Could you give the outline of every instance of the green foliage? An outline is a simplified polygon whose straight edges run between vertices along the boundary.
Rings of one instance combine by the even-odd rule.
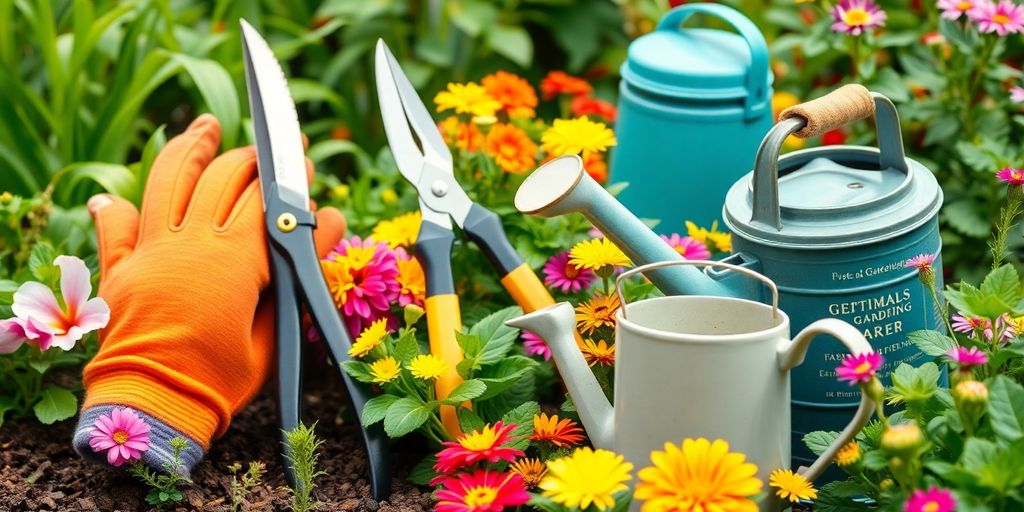
[[[169,441],[172,448],[172,460],[164,464],[163,471],[154,471],[140,461],[135,462],[130,468],[131,474],[145,483],[150,488],[145,498],[147,503],[160,509],[172,506],[184,499],[180,490],[180,486],[193,484],[191,479],[184,475],[181,459],[181,455],[188,446],[188,441],[181,437],[175,437]]]
[[[230,506],[231,512],[239,512],[243,503],[247,500],[249,495],[253,489],[261,484],[265,466],[262,462],[250,462],[247,470],[239,476],[242,465],[237,462],[227,467],[231,474],[230,497]]]
[[[316,503],[311,494],[316,487],[315,479],[326,474],[317,468],[320,449],[323,442],[315,434],[316,423],[309,427],[301,424],[292,430],[284,432],[286,449],[285,455],[290,468],[295,478],[295,487],[289,489],[292,496],[291,508],[292,512],[308,512],[316,509]]]

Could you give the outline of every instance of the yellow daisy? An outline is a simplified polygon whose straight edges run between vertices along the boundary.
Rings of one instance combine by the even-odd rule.
[[[631,478],[632,464],[625,462],[622,456],[610,451],[586,447],[577,449],[570,455],[547,462],[548,473],[539,484],[545,496],[566,507],[584,509],[593,504],[601,511],[615,507],[615,494],[629,489],[626,484]]]
[[[857,441],[851,441],[851,442],[843,446],[837,453],[834,460],[839,467],[846,467],[855,464],[860,461],[862,455],[862,451]]]
[[[371,373],[374,382],[383,384],[391,381],[399,376],[401,369],[397,360],[389,356],[371,363]]]
[[[757,512],[759,507],[751,498],[761,492],[763,483],[756,477],[757,465],[746,461],[743,454],[730,452],[728,443],[720,439],[713,441],[698,439],[685,439],[681,446],[665,442],[664,451],[651,451],[652,466],[640,470],[638,474],[639,481],[634,494],[635,498],[644,502],[641,508],[641,512],[660,512],[702,510],[706,511]]]
[[[575,308],[577,324],[581,332],[590,335],[596,330],[605,326],[614,328],[615,324],[615,316],[620,306],[619,298],[617,294],[607,296],[595,294],[590,300],[582,303]]]
[[[387,333],[387,321],[385,317],[373,322],[365,329],[361,333],[352,345],[348,352],[348,356],[360,358],[365,356],[375,348],[380,345]]]
[[[596,271],[607,266],[627,266],[631,264],[627,256],[614,244],[605,238],[585,240],[574,245],[571,250],[569,262],[581,269],[591,269]]]
[[[595,341],[587,338],[579,347],[586,361],[592,368],[596,363],[605,366],[614,366],[616,351],[616,347],[614,344],[610,345],[604,340]]]
[[[586,152],[603,152],[617,143],[613,131],[603,123],[591,121],[586,115],[575,119],[556,119],[551,126],[541,135],[542,149],[552,156],[559,156],[569,154],[578,154]]]
[[[458,114],[468,114],[479,117],[493,117],[502,106],[500,102],[491,97],[483,86],[473,82],[463,84],[455,83],[449,83],[446,90],[438,93],[434,98],[438,113],[448,110],[454,110]]]
[[[437,378],[447,371],[447,366],[443,360],[436,356],[428,354],[421,354],[413,358],[408,367],[412,375],[416,378],[429,381]]]
[[[547,467],[539,458],[521,458],[510,465],[510,470],[515,473],[521,476],[526,487],[531,488],[536,487],[542,480],[547,473]]]
[[[400,215],[389,220],[385,220],[378,223],[373,229],[371,235],[374,240],[386,242],[391,250],[400,247],[410,247],[415,243],[422,221],[422,214],[419,210],[401,215]]]
[[[718,251],[725,252],[732,252],[731,234],[717,231],[718,225],[717,221],[713,222],[710,230],[697,226],[693,221],[685,221],[688,236],[707,245],[714,245]]]
[[[770,486],[777,489],[776,493],[780,498],[787,499],[791,502],[797,502],[801,500],[808,500],[817,498],[817,491],[808,480],[799,474],[787,469],[777,469],[770,474]]]

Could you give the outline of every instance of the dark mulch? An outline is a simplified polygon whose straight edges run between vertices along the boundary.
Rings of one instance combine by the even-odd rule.
[[[79,458],[70,445],[74,419],[50,426],[27,421],[6,423],[0,430],[0,511],[142,511],[150,509],[144,500],[147,488],[126,473],[92,465]],[[413,487],[404,480],[409,470],[424,454],[399,452],[394,454],[395,479],[392,497],[380,503],[370,500],[365,457],[359,435],[352,425],[341,423],[339,407],[346,402],[336,381],[316,389],[307,384],[307,418],[321,418],[317,431],[324,442],[321,454],[321,468],[328,473],[317,480],[316,496],[323,511],[354,511],[405,512],[430,510],[430,492]],[[276,418],[273,401],[266,392],[235,418],[229,431],[214,443],[211,451],[193,473],[194,484],[184,491],[185,500],[170,511],[229,511],[230,476],[226,466],[239,461],[246,468],[251,460],[266,463],[265,483],[254,490],[242,508],[248,511],[268,511],[287,510],[289,501],[278,453]]]

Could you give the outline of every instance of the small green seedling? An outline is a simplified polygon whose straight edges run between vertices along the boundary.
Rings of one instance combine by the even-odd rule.
[[[170,444],[173,450],[173,457],[172,462],[164,464],[164,473],[152,470],[141,462],[133,464],[130,470],[131,474],[143,481],[151,488],[145,498],[147,503],[158,508],[163,508],[183,500],[183,495],[179,489],[179,486],[192,483],[191,479],[183,474],[180,470],[182,468],[181,455],[188,445],[188,441],[181,437],[176,437],[170,440]]]
[[[296,481],[296,487],[289,489],[292,496],[291,511],[296,512],[308,512],[315,509],[316,504],[311,495],[316,486],[314,479],[327,473],[317,470],[319,452],[322,442],[315,435],[316,422],[310,427],[301,424],[293,430],[285,432],[285,442],[288,449],[287,462],[294,473]]]
[[[232,474],[231,485],[231,512],[237,512],[241,510],[241,506],[255,487],[260,485],[265,467],[262,462],[250,462],[247,471],[239,476],[238,474],[242,467],[240,463],[235,463],[227,467]]]

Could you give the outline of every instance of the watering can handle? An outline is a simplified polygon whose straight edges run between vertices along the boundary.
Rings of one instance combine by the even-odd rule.
[[[744,109],[745,119],[751,119],[760,115],[769,106],[770,100],[768,92],[768,64],[769,56],[766,40],[754,23],[738,11],[725,5],[710,3],[694,3],[682,5],[671,10],[659,21],[656,30],[676,30],[693,14],[700,13],[714,16],[721,19],[733,27],[746,42],[751,54],[751,63],[747,73],[745,85],[747,93]]]
[[[753,176],[753,211],[752,220],[782,230],[778,191],[778,160],[782,145],[789,136],[810,137],[845,125],[856,120],[871,117],[875,117],[879,151],[879,169],[895,168],[905,173],[909,172],[904,152],[898,114],[891,100],[881,94],[869,91],[859,84],[849,84],[817,99],[788,108],[781,113],[779,122],[770,130],[761,143],[755,161]]]
[[[680,260],[678,261],[662,261],[639,266],[622,273],[616,279],[616,289],[623,318],[627,318],[626,300],[622,287],[625,280],[639,273],[671,266],[692,266],[725,268],[740,273],[758,280],[771,290],[772,298],[772,319],[778,318],[778,310],[779,294],[776,284],[769,278],[759,273],[744,267],[719,261],[703,260]]]

